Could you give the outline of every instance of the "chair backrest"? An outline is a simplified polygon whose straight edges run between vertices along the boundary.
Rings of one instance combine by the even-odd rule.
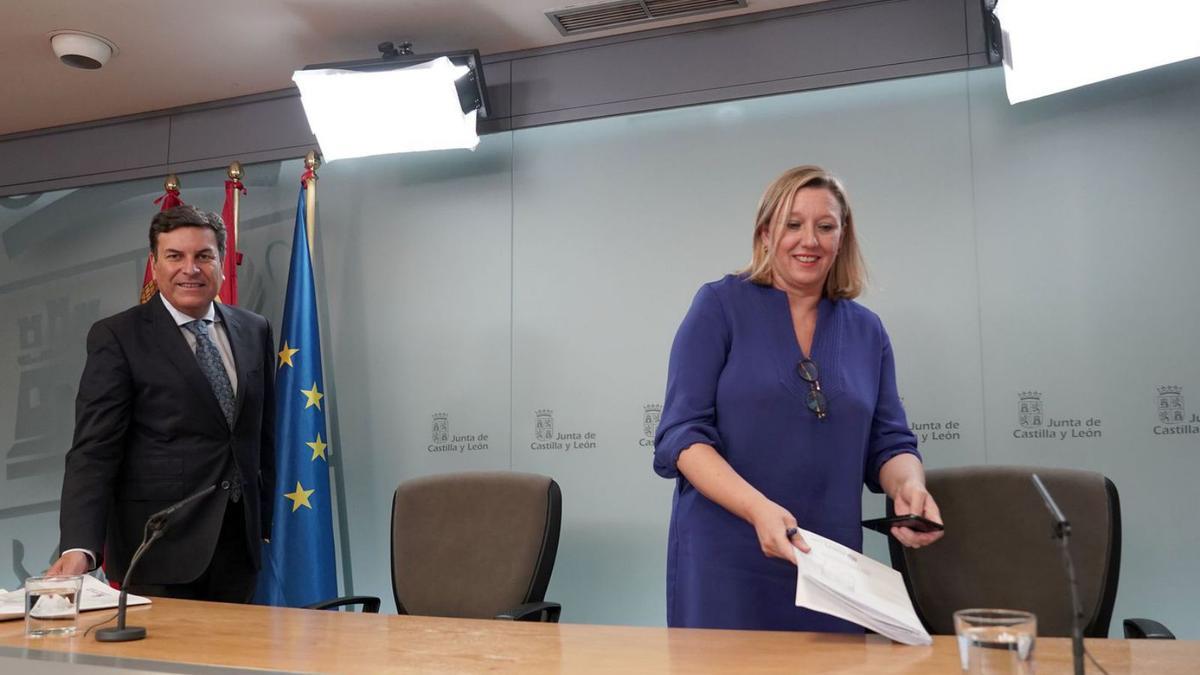
[[[556,482],[545,476],[508,472],[476,472],[439,475],[402,482],[394,493],[392,513],[392,581],[398,611],[405,614],[478,618],[488,618],[524,603],[543,601],[556,557],[561,520],[561,492]]]
[[[1120,502],[1115,485],[1101,474],[1085,471],[1037,467],[975,466],[928,471],[927,486],[939,505],[947,529],[943,538],[931,546],[910,550],[889,537],[893,567],[902,572],[919,617],[932,634],[954,634],[953,611],[966,608],[1001,608],[1031,611],[1037,616],[1039,636],[1070,636],[1071,627],[1071,603],[1060,543],[1052,538],[1052,520],[1030,477],[1037,472],[1071,524],[1070,546],[1084,617],[1084,634],[1089,637],[1107,637],[1119,576],[1121,540]]]

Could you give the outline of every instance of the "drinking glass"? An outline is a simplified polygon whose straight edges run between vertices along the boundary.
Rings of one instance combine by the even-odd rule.
[[[73,635],[77,630],[79,609],[78,604],[82,586],[82,576],[37,576],[27,578],[25,583],[26,599],[25,609],[26,633],[27,637],[68,636]]]
[[[1036,632],[1036,616],[1030,612],[1004,609],[965,609],[954,612],[954,621],[960,656],[962,670],[972,675],[995,675],[999,674],[1030,675],[1034,674],[1034,652]]]

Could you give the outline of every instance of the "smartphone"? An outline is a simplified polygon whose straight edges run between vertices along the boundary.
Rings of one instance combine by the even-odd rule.
[[[919,515],[910,514],[882,518],[872,519],[862,521],[862,526],[889,535],[892,527],[906,527],[917,532],[929,532],[945,530],[943,525],[925,518]]]

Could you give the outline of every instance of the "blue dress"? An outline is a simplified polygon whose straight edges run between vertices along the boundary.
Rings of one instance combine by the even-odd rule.
[[[820,421],[805,405],[809,387],[796,370],[802,354],[795,336],[786,293],[731,275],[701,287],[678,331],[671,350],[665,401],[655,440],[654,469],[660,476],[676,479],[668,542],[667,617],[668,626],[747,629],[863,632],[857,625],[795,606],[796,568],[789,562],[763,556],[753,527],[699,493],[677,470],[679,453],[694,443],[712,444],[742,478],[794,515],[801,526],[861,552],[861,497],[863,484],[879,493],[879,467],[897,454],[918,452],[897,393],[891,344],[878,316],[853,301],[821,299],[811,350],[828,404],[828,416]]]

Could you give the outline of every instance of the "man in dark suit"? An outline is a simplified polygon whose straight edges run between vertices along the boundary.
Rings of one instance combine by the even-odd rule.
[[[146,303],[95,323],[87,337],[87,359],[79,388],[73,446],[67,454],[60,515],[61,556],[48,573],[80,574],[103,563],[110,579],[122,580],[150,515],[213,484],[218,490],[174,513],[170,530],[142,557],[129,587],[132,593],[244,603],[252,597],[260,561],[261,539],[269,538],[274,490],[274,352],[270,327],[263,317],[242,309],[213,302],[221,286],[226,230],[219,216],[182,205],[155,215],[150,229],[153,275],[160,292]]]

